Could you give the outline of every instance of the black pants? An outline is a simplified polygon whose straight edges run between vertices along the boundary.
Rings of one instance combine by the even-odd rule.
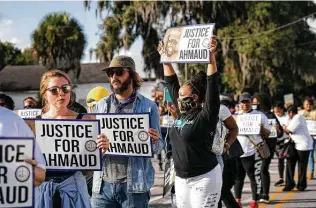
[[[308,158],[310,153],[310,150],[306,151],[302,151],[296,150],[296,152],[295,156],[288,158],[287,157],[286,182],[286,187],[293,187],[295,186],[295,182],[294,179],[296,163],[298,163],[298,181],[296,186],[297,188],[306,189],[307,185],[306,173],[307,173]]]
[[[223,180],[222,188],[221,193],[221,198],[218,205],[218,208],[222,208],[222,201],[223,201],[226,207],[229,208],[239,208],[239,207],[231,191],[231,190],[235,183],[236,173],[236,160],[228,160],[224,161]]]
[[[270,153],[270,157],[266,158],[267,159],[262,159],[261,174],[261,187],[262,187],[260,192],[261,194],[261,196],[265,196],[265,197],[269,196],[270,185],[271,181],[270,177],[269,168],[272,159],[273,159],[276,146],[277,139],[275,138],[268,138],[267,141],[267,143],[269,147]]]
[[[235,194],[235,198],[237,199],[241,199],[242,192],[244,184],[244,180],[247,172],[247,174],[250,180],[252,194],[252,198],[253,200],[257,200],[257,186],[255,178],[255,165],[254,167],[255,161],[255,155],[251,155],[253,156],[238,158],[236,161],[237,170],[236,173],[236,180],[234,188]]]
[[[284,167],[285,159],[283,158],[279,158],[278,161],[278,166],[279,178],[282,179],[284,178],[284,171],[285,165]]]

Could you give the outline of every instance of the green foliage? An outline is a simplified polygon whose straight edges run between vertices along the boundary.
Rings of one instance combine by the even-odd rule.
[[[5,43],[0,42],[0,70],[4,68],[5,66],[10,65],[29,65],[36,64],[37,62],[37,60],[33,57],[31,49],[24,49],[23,53],[18,47],[17,49],[13,43],[7,42],[3,42]]]
[[[80,74],[80,61],[83,55],[84,50],[86,43],[86,39],[82,28],[76,19],[72,18],[66,13],[51,13],[46,16],[40,23],[32,35],[32,48],[34,51],[36,56],[43,65],[48,69],[58,69],[62,70],[66,72],[73,71],[78,78]]]
[[[162,39],[167,27],[215,22],[219,44],[217,57],[219,70],[223,86],[222,91],[229,91],[238,94],[243,91],[248,90],[252,93],[260,91],[267,91],[276,98],[282,98],[282,93],[295,92],[302,92],[302,89],[313,85],[316,81],[314,66],[316,61],[315,54],[316,49],[315,34],[311,32],[306,20],[294,22],[302,17],[315,12],[316,8],[314,2],[234,2],[220,1],[145,1],[98,1],[97,12],[102,19],[102,10],[107,14],[103,20],[105,26],[101,27],[102,33],[97,49],[100,58],[104,60],[110,60],[114,52],[125,46],[127,50],[139,36],[144,40],[142,52],[146,71],[154,70],[159,79],[162,74],[162,69],[159,63],[159,56],[156,51],[157,43]],[[195,71],[204,70],[206,65],[196,65],[188,64],[186,74],[184,64],[180,64],[178,69],[189,78],[194,75]],[[85,8],[90,9],[91,1],[85,1]],[[282,28],[278,28],[291,22],[295,23]],[[314,44],[305,44],[310,42]]]

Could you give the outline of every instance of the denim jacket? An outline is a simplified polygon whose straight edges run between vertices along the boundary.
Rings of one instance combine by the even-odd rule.
[[[81,171],[77,171],[74,175],[60,183],[56,183],[49,181],[44,182],[39,186],[35,188],[35,208],[53,208],[52,203],[52,198],[56,190],[59,190],[62,201],[62,207],[69,208],[91,208],[87,187],[86,180]]]
[[[154,177],[155,173],[154,169],[152,165],[151,158],[139,157],[129,157],[128,161],[127,174],[127,193],[143,193],[149,191],[154,183]],[[150,127],[159,131],[159,139],[157,143],[152,145],[154,146],[152,148],[154,153],[161,151],[164,147],[164,141],[161,136],[159,115],[157,105],[152,101],[148,99],[142,95],[137,91],[137,97],[133,104],[133,113],[150,113]],[[94,193],[100,193],[103,176],[104,171],[95,171],[93,178],[93,189],[92,189]],[[100,100],[96,105],[94,111],[96,113],[107,113],[107,107],[111,100],[109,96]],[[107,160],[106,159],[108,156],[105,155],[103,159]]]

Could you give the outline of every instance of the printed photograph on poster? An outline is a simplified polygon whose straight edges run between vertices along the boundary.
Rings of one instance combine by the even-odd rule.
[[[108,151],[104,154],[115,155],[136,156],[149,157],[153,156],[151,144],[151,139],[148,134],[150,124],[149,117],[149,113],[143,114],[96,114],[96,118],[100,121],[101,128],[101,132],[105,134],[110,141],[110,145]]]
[[[15,113],[19,115],[22,118],[35,118],[39,115],[41,114],[41,109],[21,109],[19,110],[15,110]]]
[[[261,114],[245,114],[243,115],[235,115],[233,116],[235,119],[239,129],[238,135],[259,135],[260,133]]]
[[[276,138],[277,136],[277,130],[275,126],[276,124],[276,119],[268,119],[268,122],[271,129],[270,128],[271,134],[270,132],[269,138]]]
[[[209,62],[210,37],[212,37],[215,24],[204,24],[202,25],[194,25],[179,27],[172,27],[167,30],[163,40],[164,44],[164,48],[161,49],[161,63],[205,63]]]
[[[310,135],[315,136],[316,136],[316,121],[314,120],[306,120],[308,129]]]
[[[0,201],[0,208],[8,208],[15,207],[13,208],[24,207],[34,207],[34,179],[33,175],[34,170],[32,165],[24,162],[25,159],[33,159],[34,157],[33,152],[34,146],[33,142],[34,138],[9,138],[11,137],[4,138],[0,137]]]
[[[101,160],[102,156],[99,148],[98,150],[96,141],[98,136],[100,133],[100,126],[98,120],[77,120],[43,119],[25,119],[26,122],[34,132],[37,141],[46,161],[46,170],[96,170],[94,171],[101,170]]]

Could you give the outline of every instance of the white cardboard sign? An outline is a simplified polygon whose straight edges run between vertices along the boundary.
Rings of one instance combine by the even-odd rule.
[[[99,134],[99,121],[95,120],[78,120],[44,119],[35,119],[35,131],[36,139],[43,154],[46,161],[46,170],[101,170],[101,151],[97,147],[96,140]]]
[[[269,138],[277,138],[277,129],[275,127],[276,123],[276,119],[268,119],[268,122],[271,129],[270,130],[271,134],[270,132]]]
[[[309,133],[311,135],[315,136],[316,134],[316,121],[314,120],[306,120]]]
[[[149,118],[149,114],[97,114],[96,117],[100,122],[101,128],[101,132],[105,134],[110,141],[110,145],[108,150],[105,154],[112,155],[138,156],[152,157],[151,139],[148,134],[149,127],[150,123]]]
[[[41,109],[19,109],[21,110],[17,110],[17,114],[22,118],[36,118],[37,116],[41,114]]]
[[[194,25],[179,27],[173,27],[168,29],[165,35],[164,40],[164,48],[161,55],[161,63],[204,63],[209,62],[210,39],[213,34],[215,24],[204,24],[202,25]]]
[[[239,135],[259,135],[260,133],[261,114],[244,114],[242,115],[238,115],[234,116],[235,119],[239,129]]]
[[[33,159],[33,138],[0,138],[0,204],[0,208],[19,207],[33,207],[34,191],[33,173],[33,169],[32,165],[24,162],[25,159]]]

